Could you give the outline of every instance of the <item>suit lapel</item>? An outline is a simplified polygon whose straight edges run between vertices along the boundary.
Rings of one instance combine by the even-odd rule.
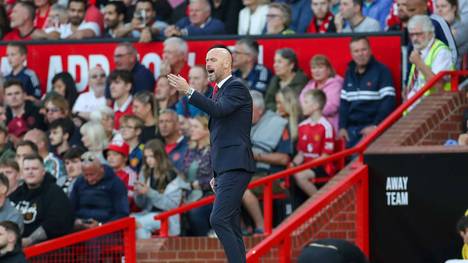
[[[233,81],[234,77],[232,75],[223,85],[219,90],[215,96],[214,95],[214,100],[216,101],[222,96],[226,89],[229,84]]]

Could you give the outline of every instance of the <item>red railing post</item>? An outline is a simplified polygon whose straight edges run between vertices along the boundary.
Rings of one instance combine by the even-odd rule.
[[[450,72],[451,84],[451,91],[454,92],[458,91],[459,78],[461,76],[455,73],[457,72]]]
[[[273,196],[272,182],[271,181],[267,183],[266,183],[264,187],[264,196],[263,200],[264,214],[264,234],[269,235],[272,233],[272,224]]]
[[[287,235],[282,241],[280,244],[279,253],[279,255],[280,263],[290,263],[291,261],[291,241],[292,239],[290,235]]]
[[[165,217],[160,219],[161,220],[160,237],[167,237],[169,236],[168,231],[169,233],[169,217]]]
[[[124,246],[125,252],[124,250],[125,262],[128,263],[135,263],[136,261],[136,231],[135,220],[132,216],[130,221],[128,223],[128,228],[125,229],[123,233],[124,237],[124,243],[128,246]]]
[[[368,230],[369,222],[369,195],[368,188],[369,190],[368,173],[368,168],[369,167],[365,166],[365,170],[362,171],[359,176],[360,179],[356,185],[357,186],[356,193],[356,238],[355,242],[363,251],[367,255],[369,255],[369,228]]]

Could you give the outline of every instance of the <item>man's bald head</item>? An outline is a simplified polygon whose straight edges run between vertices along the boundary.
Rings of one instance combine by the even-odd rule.
[[[216,82],[218,83],[229,76],[232,71],[232,55],[230,51],[227,47],[221,46],[216,46],[211,48],[208,52],[206,56],[206,69],[208,73],[208,77],[211,82]]]
[[[425,0],[407,0],[406,3],[406,10],[409,18],[410,18],[416,15],[427,15],[427,1]]]

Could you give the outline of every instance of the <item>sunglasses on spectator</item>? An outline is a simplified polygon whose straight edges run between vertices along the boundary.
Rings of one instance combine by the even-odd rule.
[[[81,156],[81,161],[85,163],[90,163],[95,161],[97,157],[95,156],[96,155],[90,152],[87,152],[82,155]]]
[[[106,76],[104,73],[103,74],[91,75],[91,78],[94,79],[101,78],[105,78]]]
[[[58,108],[46,108],[46,112],[49,113],[49,112],[54,113],[56,113],[62,111]]]

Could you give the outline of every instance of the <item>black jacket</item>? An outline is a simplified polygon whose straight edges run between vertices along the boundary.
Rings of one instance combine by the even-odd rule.
[[[47,235],[48,240],[54,238],[70,233],[74,223],[74,219],[72,207],[67,196],[60,187],[55,184],[55,179],[51,174],[46,174],[44,180],[39,188],[33,189],[29,189],[26,184],[23,184],[10,195],[10,200],[19,211],[23,214],[24,224],[24,228],[23,237],[27,237],[39,227],[43,227]]]
[[[29,101],[25,101],[25,111],[22,117],[27,124],[29,129],[33,129],[35,128],[46,131],[46,126],[45,124],[43,115],[39,113],[39,107],[35,106],[33,102]],[[10,107],[6,107],[6,116],[7,118],[6,123],[8,124],[13,118],[13,114]]]
[[[14,250],[9,252],[5,254],[0,256],[0,263],[27,263],[27,261],[23,252],[20,245],[17,245]]]

